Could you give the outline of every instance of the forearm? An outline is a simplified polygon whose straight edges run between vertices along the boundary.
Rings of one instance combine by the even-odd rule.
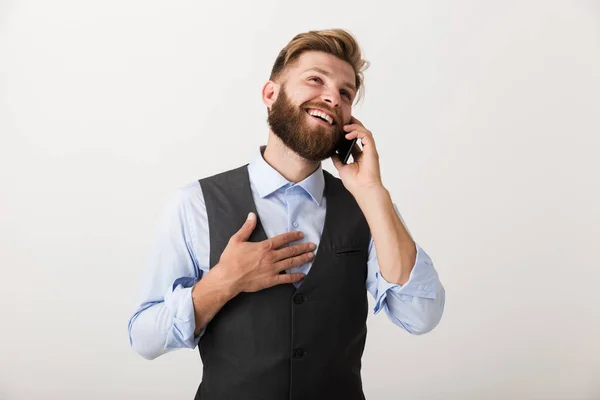
[[[367,220],[378,256],[380,272],[388,282],[404,285],[408,280],[416,259],[416,246],[395,210],[389,192],[382,186],[376,186],[359,194],[356,199]]]
[[[214,317],[219,310],[230,300],[238,294],[234,284],[231,280],[225,278],[217,264],[199,281],[193,287],[192,293],[195,321],[195,330],[194,334],[198,335],[201,331]]]

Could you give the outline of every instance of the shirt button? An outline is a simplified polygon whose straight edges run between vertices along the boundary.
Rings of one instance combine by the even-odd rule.
[[[297,228],[299,226],[298,222],[294,221],[293,224],[293,226]]]
[[[305,298],[304,296],[300,294],[296,294],[293,298],[294,303],[298,305],[302,304],[304,302]]]
[[[303,357],[304,355],[304,350],[302,348],[298,348],[294,350],[293,355],[294,358],[299,359]]]

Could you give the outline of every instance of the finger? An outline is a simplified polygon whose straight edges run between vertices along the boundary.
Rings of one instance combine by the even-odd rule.
[[[316,249],[316,245],[310,242],[282,248],[284,249],[276,250],[273,253],[273,261],[276,262],[305,253],[314,251]]]
[[[349,131],[345,133],[345,137],[348,138],[350,134],[351,138],[355,137],[362,138],[371,136],[372,138],[372,133],[366,129],[362,127],[353,126],[348,126],[351,128],[347,129],[344,130]]]
[[[336,154],[335,154],[331,156],[332,161],[335,167],[338,171],[343,167],[343,163],[341,162],[340,157]]]
[[[290,232],[287,232],[273,237],[267,240],[270,242],[272,249],[277,249],[289,243],[300,239],[304,237],[303,233],[299,231],[294,231]]]
[[[345,138],[349,140],[356,138],[360,139],[361,145],[362,143],[363,148],[368,147],[375,149],[375,143],[371,132],[365,129],[360,129],[352,131],[346,134]]]
[[[278,272],[300,266],[311,261],[314,257],[314,253],[310,252],[309,253],[305,253],[297,256],[285,259],[275,263],[276,272]]]
[[[275,285],[279,284],[294,283],[302,280],[305,276],[305,274],[301,273],[292,273],[288,274],[279,274],[275,276]]]
[[[247,219],[242,226],[236,233],[233,237],[239,241],[247,241],[250,237],[256,225],[256,215],[252,212],[248,214]]]
[[[348,124],[350,125],[346,125],[343,127],[344,131],[350,132],[351,131],[357,130],[363,128],[365,128],[360,125],[356,124]]]

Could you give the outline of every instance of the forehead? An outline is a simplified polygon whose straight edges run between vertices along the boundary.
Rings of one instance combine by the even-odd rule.
[[[301,54],[297,60],[290,66],[289,73],[295,75],[302,74],[309,70],[318,70],[326,72],[335,80],[339,81],[341,83],[346,82],[352,86],[354,86],[355,76],[352,66],[347,62],[340,59],[330,54],[318,51],[308,51]]]

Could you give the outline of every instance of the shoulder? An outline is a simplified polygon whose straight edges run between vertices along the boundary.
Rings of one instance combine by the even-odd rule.
[[[240,176],[240,175],[247,174],[247,168],[248,164],[226,171],[215,174],[189,182],[177,188],[173,197],[173,202],[181,209],[185,209],[189,211],[198,211],[206,208],[205,203],[202,185],[210,183],[221,182],[225,183]]]
[[[185,184],[177,188],[175,192],[175,196],[181,201],[187,202],[194,201],[202,201],[202,191],[201,186],[197,180],[196,181],[192,181]]]
[[[167,209],[172,213],[178,214],[181,216],[192,214],[201,211],[205,208],[204,198],[201,186],[197,180],[189,182],[177,187],[171,195],[167,203]]]
[[[235,179],[240,177],[244,177],[248,175],[248,163],[239,167],[205,177],[198,180],[199,184],[201,185],[209,183],[224,182],[230,181],[231,179]]]

